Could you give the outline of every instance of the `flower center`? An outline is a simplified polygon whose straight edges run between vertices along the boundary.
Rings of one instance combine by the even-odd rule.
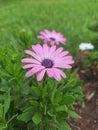
[[[49,59],[44,59],[42,62],[42,66],[46,67],[47,68],[52,68],[53,64],[53,62]]]
[[[55,41],[55,38],[51,37],[50,36],[50,40]]]

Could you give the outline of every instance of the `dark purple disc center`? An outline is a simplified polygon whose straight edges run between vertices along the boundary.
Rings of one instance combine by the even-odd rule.
[[[55,38],[50,37],[50,40],[55,41]]]
[[[53,64],[53,62],[49,59],[44,59],[42,62],[42,66],[46,67],[47,68],[52,68]]]

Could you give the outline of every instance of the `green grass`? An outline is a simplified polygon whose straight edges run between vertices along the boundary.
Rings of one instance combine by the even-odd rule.
[[[37,41],[36,37],[40,31],[46,28],[50,30],[54,29],[57,31],[62,32],[67,39],[67,45],[64,47],[67,48],[73,53],[75,53],[78,49],[78,44],[81,42],[90,42],[94,36],[95,34],[88,29],[89,26],[95,24],[98,18],[98,1],[96,0],[48,0],[50,1],[44,0],[20,0],[22,1],[16,0],[18,1],[12,0],[0,0],[0,45],[8,44],[12,41],[13,41],[20,44],[22,42],[29,42],[28,44],[36,43]]]

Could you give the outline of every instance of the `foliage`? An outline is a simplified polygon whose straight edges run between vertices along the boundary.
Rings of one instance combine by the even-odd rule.
[[[21,59],[24,55],[23,50],[27,47],[25,43],[21,44],[17,44],[17,42],[12,39],[8,45],[1,48],[0,49],[0,111],[1,109],[0,118],[0,123],[1,130],[5,129],[16,130],[22,129],[27,130],[32,130],[30,129],[38,130],[40,126],[40,130],[46,129],[53,130],[62,130],[66,129],[70,130],[71,129],[67,122],[67,118],[72,117],[76,118],[80,118],[73,110],[73,104],[75,101],[82,100],[83,94],[82,95],[81,81],[76,78],[76,72],[71,73],[69,70],[65,70],[65,71],[67,75],[67,79],[62,79],[62,81],[57,83],[54,79],[50,78],[50,79],[46,78],[46,85],[42,88],[43,81],[39,82],[40,83],[36,82],[35,76],[31,77],[32,78],[26,79],[24,76],[24,71],[22,70],[22,66]]]

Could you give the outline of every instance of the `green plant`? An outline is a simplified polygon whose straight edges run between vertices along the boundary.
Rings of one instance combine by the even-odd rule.
[[[25,45],[18,44],[13,40],[9,43],[8,47],[4,46],[0,49],[0,67],[1,71],[0,76],[0,107],[1,111],[0,115],[0,124],[1,130],[22,130],[20,129],[28,130],[32,130],[30,129],[38,130],[40,127],[40,130],[71,130],[70,126],[67,122],[67,119],[71,117],[76,118],[81,118],[78,114],[73,111],[73,104],[74,102],[82,100],[83,95],[81,86],[82,82],[78,79],[76,77],[76,72],[71,73],[71,71],[67,70],[65,70],[67,77],[66,79],[62,79],[60,83],[51,78],[45,77],[47,78],[44,77],[43,81],[38,82],[37,80],[36,82],[36,77],[34,76],[28,79],[24,77],[24,70],[23,72],[22,67],[21,58],[25,55],[20,51],[24,51]]]

